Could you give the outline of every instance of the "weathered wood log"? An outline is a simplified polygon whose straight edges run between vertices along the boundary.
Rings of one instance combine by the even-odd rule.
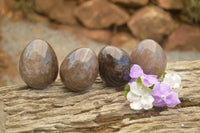
[[[180,94],[181,104],[174,108],[154,108],[150,110],[134,111],[130,109],[128,103],[123,95],[123,91],[119,91],[118,89],[111,87],[106,87],[100,78],[97,78],[91,89],[81,93],[71,92],[65,89],[60,81],[55,82],[54,84],[47,88],[42,90],[31,89],[24,85],[17,85],[6,87],[0,87],[0,132],[12,133],[27,132],[35,133],[42,132],[54,133],[71,132],[100,132],[104,133],[113,132],[125,133],[132,132],[190,132],[200,132],[200,79],[199,81],[200,73],[200,60],[196,60],[198,61],[169,63],[166,71],[170,72],[174,71],[182,77],[182,82],[183,88]]]

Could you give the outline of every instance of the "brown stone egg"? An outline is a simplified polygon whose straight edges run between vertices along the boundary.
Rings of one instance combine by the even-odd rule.
[[[94,51],[89,48],[80,48],[76,49],[67,55],[67,56],[63,61],[60,68],[60,76],[63,83],[66,87],[68,89],[74,91],[82,91],[88,89],[94,82],[98,74],[98,72],[99,66],[97,57]]]
[[[162,75],[165,70],[167,62],[166,56],[165,53],[158,43],[157,43],[153,40],[149,39],[145,39],[147,40],[144,40],[138,45],[134,48],[131,54],[131,60],[133,64],[137,64],[140,65],[143,70],[145,74],[150,74],[157,75],[159,78]]]
[[[25,48],[21,54],[19,62],[19,71],[22,78],[27,85],[33,88],[44,88],[46,87],[53,82],[54,82],[57,76],[58,72],[58,63],[56,55],[54,51],[50,45],[45,41],[37,39],[35,40],[34,40]]]
[[[129,75],[129,71],[131,66],[131,61],[128,54],[126,52],[119,48],[112,46],[106,46],[100,51],[98,56],[99,66],[99,72],[102,79],[103,80],[105,81],[107,85],[115,87],[119,87],[123,86],[128,83],[130,79]]]

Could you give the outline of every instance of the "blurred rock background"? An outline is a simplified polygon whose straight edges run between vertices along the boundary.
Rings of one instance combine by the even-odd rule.
[[[36,38],[40,38],[49,42],[54,49],[58,57],[60,64],[62,60],[69,52],[78,47],[89,47],[94,49],[97,53],[104,45],[112,45],[123,48],[129,53],[141,40],[149,38],[156,41],[165,49],[168,56],[168,61],[187,60],[194,60],[200,58],[200,26],[200,0],[0,0],[0,28],[0,86],[5,85],[22,82],[18,73],[18,62],[19,56],[24,47],[32,40]]]

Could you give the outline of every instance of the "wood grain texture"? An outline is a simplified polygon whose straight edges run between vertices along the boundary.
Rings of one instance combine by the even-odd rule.
[[[41,90],[31,89],[24,85],[17,85],[6,87],[0,87],[0,132],[13,133],[27,132],[34,133],[46,132],[51,133],[74,132],[100,132],[104,133],[115,132],[119,133],[136,132],[157,132],[161,133],[170,132],[193,132],[191,133],[200,132],[200,78],[200,60],[196,60],[198,61],[169,63],[167,70],[169,72],[177,72],[182,78],[183,89],[180,93],[181,104],[174,108],[154,108],[150,110],[134,111],[129,109],[129,104],[123,95],[123,91],[119,91],[118,89],[111,87],[106,87],[102,80],[98,77],[91,89],[80,93],[67,91],[59,80],[57,81],[46,89]]]

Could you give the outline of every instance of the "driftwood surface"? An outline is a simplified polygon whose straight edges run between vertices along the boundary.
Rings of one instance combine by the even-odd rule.
[[[92,88],[84,92],[78,93],[67,91],[63,86],[61,82],[57,81],[48,88],[41,90],[31,89],[24,85],[18,85],[0,88],[0,132],[13,133],[25,132],[38,133],[42,132],[47,133],[78,132],[100,132],[104,133],[115,132],[119,133],[138,132],[168,132],[173,133],[181,132],[200,133],[200,60],[195,61],[187,61],[172,63],[168,63],[167,72],[177,72],[182,78],[183,89],[180,93],[181,104],[174,108],[154,108],[150,110],[134,111],[129,108],[129,104],[123,95],[123,91],[120,91],[112,87],[106,87],[100,78],[97,78],[96,82],[93,84]]]

